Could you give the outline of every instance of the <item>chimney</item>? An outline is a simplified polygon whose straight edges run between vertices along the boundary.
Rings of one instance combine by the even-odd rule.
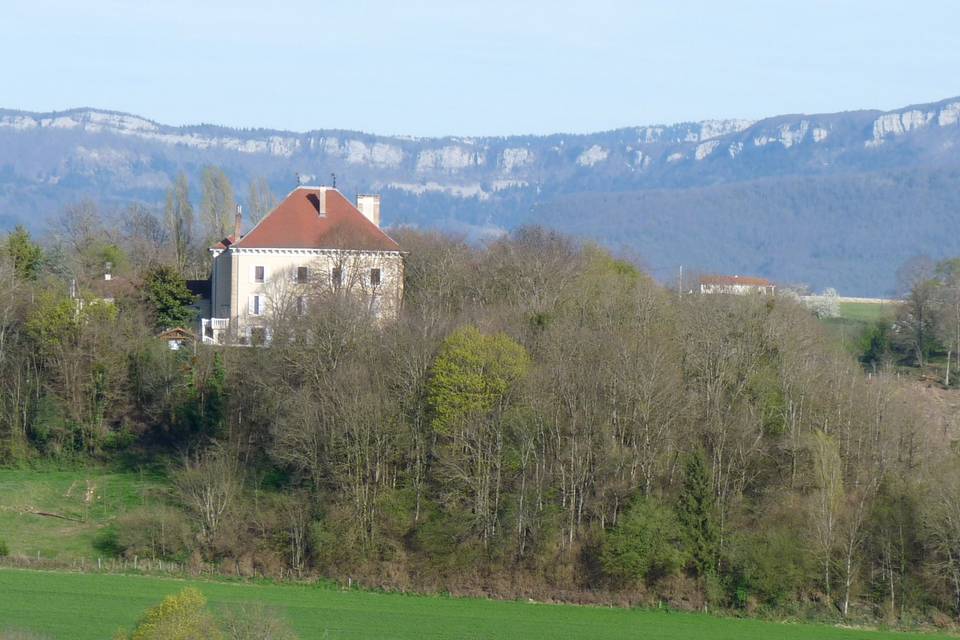
[[[234,233],[234,240],[235,242],[239,240],[241,235],[242,213],[242,207],[239,203],[236,206],[235,220]]]
[[[380,206],[381,204],[381,195],[357,195],[357,208],[364,216],[378,227],[380,226],[381,218]]]

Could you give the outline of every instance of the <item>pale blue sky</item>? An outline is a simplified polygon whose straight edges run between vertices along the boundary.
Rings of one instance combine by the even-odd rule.
[[[202,122],[299,130],[337,128],[412,135],[588,132],[625,126],[730,117],[756,118],[773,114],[895,107],[960,95],[960,1],[745,1],[644,0],[429,2],[218,0],[0,0],[0,105],[4,107],[43,111],[90,106],[133,112],[171,125]]]

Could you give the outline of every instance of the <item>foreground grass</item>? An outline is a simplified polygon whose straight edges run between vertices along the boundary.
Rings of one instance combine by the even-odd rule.
[[[0,569],[0,629],[12,628],[40,633],[55,639],[85,640],[108,639],[120,627],[130,628],[145,609],[186,586],[197,586],[215,607],[244,602],[258,602],[277,609],[304,638],[401,639],[568,639],[729,640],[773,639],[794,640],[868,640],[930,638],[938,636],[854,630],[818,625],[786,624],[668,612],[417,596],[338,590],[317,587],[186,581],[156,577],[48,572]]]
[[[123,512],[150,503],[161,490],[162,485],[157,479],[135,473],[115,473],[100,469],[73,471],[51,471],[0,469],[0,538],[6,542],[11,554],[57,559],[91,558],[98,554],[93,544],[97,531]],[[58,515],[41,515],[36,512]]]

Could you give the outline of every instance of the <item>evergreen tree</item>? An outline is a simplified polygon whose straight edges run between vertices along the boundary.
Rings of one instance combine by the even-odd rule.
[[[700,576],[715,573],[718,561],[719,538],[716,520],[715,503],[711,480],[707,468],[703,452],[698,450],[688,456],[685,465],[683,483],[676,511],[684,535],[686,546],[694,567]]]
[[[32,242],[29,233],[19,224],[9,235],[6,242],[5,250],[11,261],[18,277],[29,280],[35,279],[43,263],[43,252],[40,246]]]
[[[143,291],[144,296],[154,315],[156,327],[161,330],[186,325],[193,320],[195,313],[190,307],[194,300],[194,296],[188,289],[185,281],[174,269],[164,265],[154,269],[146,276]]]

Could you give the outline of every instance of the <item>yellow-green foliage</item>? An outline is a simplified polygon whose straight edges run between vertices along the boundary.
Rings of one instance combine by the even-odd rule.
[[[130,637],[130,640],[218,640],[223,637],[216,626],[214,619],[206,607],[207,600],[197,588],[187,587],[177,594],[168,596],[158,605],[148,610]]]
[[[472,325],[457,330],[446,339],[432,369],[432,377],[428,392],[429,400],[434,412],[433,428],[439,432],[448,433],[457,422],[469,417],[488,413],[494,409],[515,383],[525,375],[530,365],[530,360],[525,348],[505,334],[485,335]]]

